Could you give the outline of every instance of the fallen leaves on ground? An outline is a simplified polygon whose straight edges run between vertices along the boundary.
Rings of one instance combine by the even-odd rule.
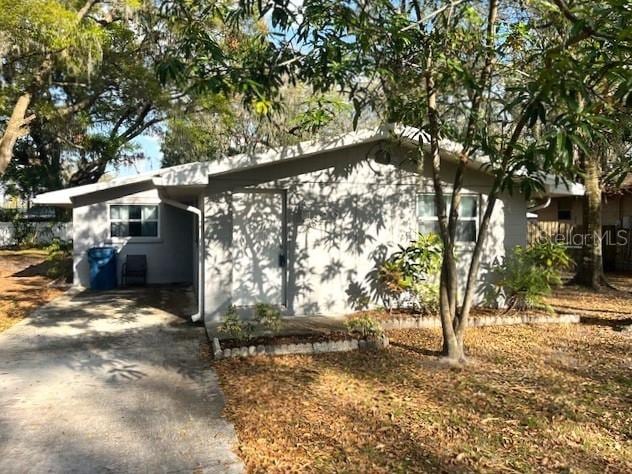
[[[46,253],[41,250],[24,250],[20,251],[2,250],[0,254],[0,333],[18,322],[33,310],[60,295],[62,290],[50,286],[51,280],[46,274],[47,265],[45,261]]]
[[[470,329],[466,341],[471,363],[463,368],[447,368],[436,356],[441,343],[439,330],[403,330],[390,332],[391,348],[382,352],[356,352],[307,356],[263,357],[219,361],[216,366],[226,398],[226,415],[235,425],[239,439],[239,451],[250,472],[458,472],[469,471],[506,472],[542,471],[555,472],[632,472],[632,370],[629,333],[616,332],[606,325],[536,325]]]
[[[589,322],[594,318],[598,320],[609,320],[614,324],[628,320],[632,320],[632,276],[619,274],[609,274],[608,279],[612,284],[625,291],[619,291],[605,287],[601,290],[597,291],[570,284],[556,289],[551,297],[546,298],[546,303],[557,309],[576,313],[585,318],[585,322]]]

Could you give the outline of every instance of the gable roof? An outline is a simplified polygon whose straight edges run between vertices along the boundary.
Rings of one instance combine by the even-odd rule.
[[[233,170],[254,168],[275,162],[279,162],[308,157],[319,153],[338,150],[362,144],[384,140],[386,137],[383,129],[356,131],[337,137],[302,142],[296,145],[282,147],[255,153],[247,153],[225,157],[212,162],[195,162],[151,171],[128,177],[122,177],[109,181],[58,190],[37,195],[33,202],[38,205],[49,205],[70,206],[75,197],[104,190],[138,183],[154,181],[162,185],[175,186],[199,186],[207,184],[209,176]]]
[[[268,165],[303,159],[326,152],[331,152],[359,145],[388,141],[397,141],[401,143],[416,146],[420,140],[426,145],[429,141],[428,135],[424,132],[412,127],[388,125],[373,129],[355,131],[337,137],[320,139],[302,142],[296,145],[273,148],[260,152],[226,156],[213,162],[197,162],[159,169],[129,177],[118,178],[107,182],[103,182],[44,193],[35,197],[34,204],[43,205],[72,206],[73,198],[105,190],[134,184],[151,182],[157,186],[178,186],[201,187],[206,186],[210,177],[238,170],[254,169]],[[547,192],[552,195],[583,195],[583,186],[574,184],[569,188],[556,182],[555,177],[549,176],[546,183]],[[456,160],[462,148],[458,143],[443,139],[439,144],[442,158]],[[470,167],[486,173],[487,157],[478,157],[469,163]]]

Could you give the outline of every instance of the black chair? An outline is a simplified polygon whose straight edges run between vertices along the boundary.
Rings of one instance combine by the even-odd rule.
[[[122,284],[127,286],[128,279],[129,277],[136,278],[142,278],[143,285],[146,285],[147,273],[147,260],[146,255],[127,255],[122,267]]]

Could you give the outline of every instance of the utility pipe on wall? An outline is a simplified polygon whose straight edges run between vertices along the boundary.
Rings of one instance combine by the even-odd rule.
[[[173,207],[195,214],[198,219],[198,286],[197,290],[198,302],[198,311],[191,316],[191,321],[196,322],[202,320],[203,316],[204,286],[203,266],[204,258],[203,232],[202,211],[196,207],[183,204],[179,202],[166,198],[160,193],[158,193],[162,202]]]

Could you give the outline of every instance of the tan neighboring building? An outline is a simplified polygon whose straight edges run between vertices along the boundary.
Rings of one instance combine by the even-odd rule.
[[[602,199],[602,224],[604,235],[604,265],[607,270],[614,271],[632,271],[632,174],[625,179],[618,191],[604,191]],[[529,241],[545,235],[558,237],[569,243],[571,247],[576,247],[580,241],[579,237],[573,237],[583,233],[583,197],[569,196],[567,197],[555,197],[551,199],[549,204],[544,207],[532,212],[538,216],[529,218]]]

